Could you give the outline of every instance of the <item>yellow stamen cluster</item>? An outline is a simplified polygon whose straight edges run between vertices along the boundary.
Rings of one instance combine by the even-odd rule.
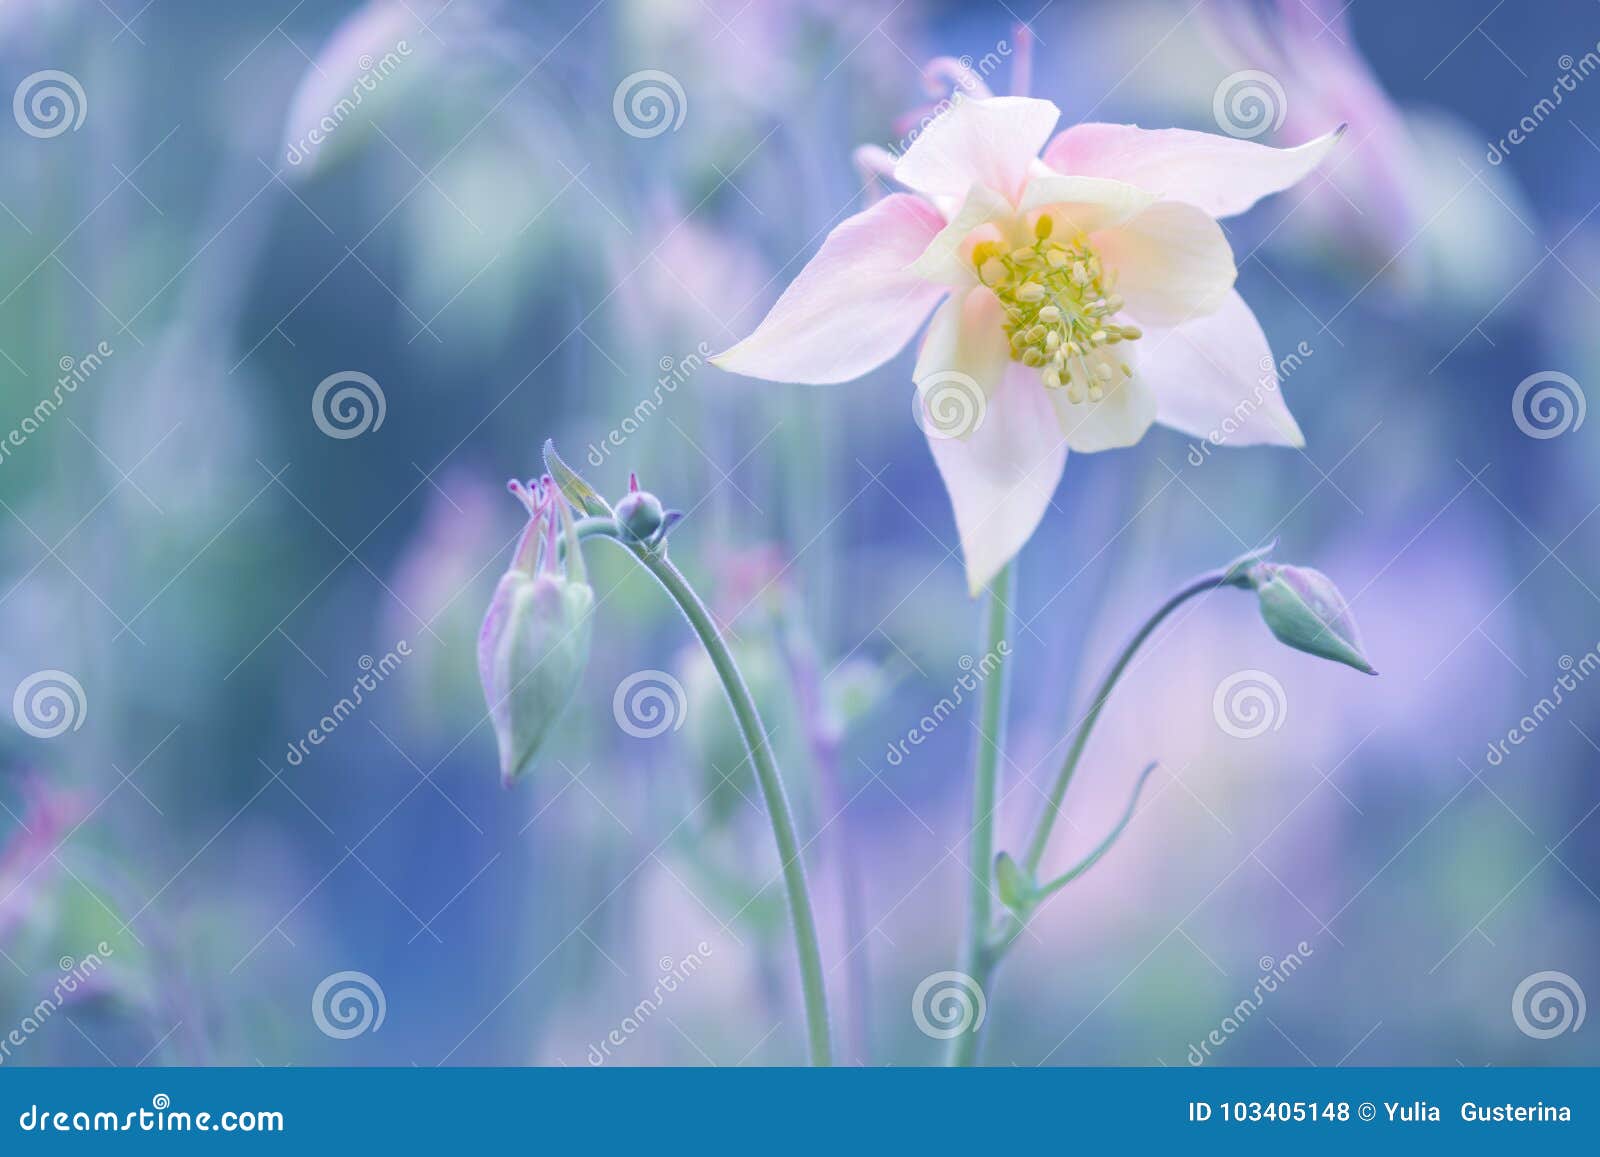
[[[1120,342],[1136,340],[1142,333],[1136,326],[1119,324],[1111,320],[1123,307],[1123,299],[1114,293],[1116,270],[1105,270],[1084,236],[1055,236],[1053,219],[1045,213],[1035,221],[1033,244],[1012,248],[999,241],[980,242],[971,255],[980,280],[996,294],[1006,312],[1005,326],[1013,359],[1038,369],[1047,388],[1066,388],[1069,402],[1099,401],[1119,373],[1131,378],[1132,369],[1109,348]]]

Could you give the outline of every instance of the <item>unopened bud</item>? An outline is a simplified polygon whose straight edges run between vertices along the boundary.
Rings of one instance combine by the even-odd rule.
[[[629,537],[642,542],[648,541],[660,531],[665,517],[664,509],[659,499],[649,492],[639,490],[636,477],[630,474],[630,490],[615,506],[615,518],[619,525]]]
[[[502,780],[508,786],[531,769],[538,751],[573,696],[589,657],[595,597],[585,578],[583,563],[566,500],[548,477],[531,491],[515,481],[509,485],[531,515],[511,566],[499,582],[480,633],[478,652],[480,675],[498,743]]]
[[[1329,577],[1311,568],[1261,562],[1247,568],[1247,581],[1257,592],[1264,621],[1279,640],[1292,648],[1351,666],[1367,674],[1377,674],[1365,656],[1356,624],[1342,595]]]

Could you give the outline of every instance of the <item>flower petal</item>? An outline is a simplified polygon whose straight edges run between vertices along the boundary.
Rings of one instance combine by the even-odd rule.
[[[1019,209],[1024,212],[1049,208],[1052,214],[1080,233],[1091,233],[1123,224],[1136,217],[1158,200],[1157,196],[1125,182],[1097,177],[1049,175],[1036,175],[1029,180]]]
[[[1141,323],[1160,326],[1175,326],[1218,309],[1231,289],[1237,274],[1232,251],[1217,222],[1199,208],[1180,202],[1162,200],[1126,224],[1092,236],[1091,240],[1105,266],[1117,272],[1116,292],[1125,298],[1127,311]]]
[[[1262,197],[1291,187],[1320,165],[1344,132],[1344,126],[1295,148],[1281,149],[1222,135],[1177,129],[1146,130],[1132,125],[1086,123],[1070,127],[1054,137],[1044,154],[1043,161],[1058,172],[1112,178],[1136,185],[1162,197],[1194,204],[1214,217],[1227,217],[1247,210]]]
[[[981,287],[968,291],[957,291],[936,311],[927,333],[912,377],[924,394],[925,407],[936,403],[925,392],[943,387],[947,400],[950,385],[963,386],[975,406],[996,393],[1011,360],[1009,340],[1004,330],[1004,308],[991,290]],[[965,428],[953,431],[956,436],[965,436],[972,431]]]
[[[923,279],[949,286],[969,286],[977,282],[975,270],[967,259],[971,252],[964,244],[976,229],[1005,221],[1014,215],[1012,206],[1004,197],[983,185],[974,183],[966,192],[960,207],[910,266],[910,271]],[[999,237],[1001,232],[997,228],[985,231]]]
[[[1168,331],[1152,331],[1136,344],[1140,349],[1139,373],[1147,379],[1158,403],[1156,421],[1190,435],[1230,446],[1263,444],[1304,446],[1304,437],[1283,399],[1274,359],[1263,331],[1244,299],[1234,290],[1216,312]]]
[[[928,197],[961,199],[975,183],[994,189],[1014,203],[1019,199],[1031,165],[1059,119],[1059,110],[1052,102],[1022,97],[999,97],[988,99],[960,99],[923,131],[901,157],[893,175],[898,182]]]
[[[1116,371],[1100,401],[1069,402],[1067,388],[1046,389],[1061,432],[1074,452],[1090,453],[1133,445],[1141,439],[1157,417],[1158,405],[1154,392],[1141,375],[1129,347],[1119,345],[1114,352],[1103,352],[1089,363],[1101,361],[1114,367],[1120,362],[1128,362],[1135,372],[1132,379]]]
[[[773,381],[818,384],[851,380],[883,364],[907,343],[946,289],[926,282],[908,269],[944,224],[936,210],[921,198],[901,193],[887,197],[837,226],[750,336],[710,361],[728,371]]]
[[[969,590],[975,596],[1019,551],[1037,527],[1053,495],[1067,458],[1067,445],[1056,426],[1037,371],[1013,363],[988,402],[980,426],[965,440],[929,435],[930,448],[950,497],[965,559]]]

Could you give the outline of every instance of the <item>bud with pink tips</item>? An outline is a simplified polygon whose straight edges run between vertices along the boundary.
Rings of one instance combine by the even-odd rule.
[[[589,655],[595,598],[586,578],[570,508],[550,476],[531,484],[510,480],[508,487],[528,511],[529,520],[507,573],[500,579],[480,633],[478,651],[480,675],[499,746],[502,780],[508,787],[530,769],[545,738],[566,708],[580,680]]]

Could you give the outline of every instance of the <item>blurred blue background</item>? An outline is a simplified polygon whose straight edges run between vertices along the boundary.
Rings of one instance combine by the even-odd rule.
[[[1217,129],[1225,81],[1262,74],[1271,144],[1352,126],[1328,170],[1227,225],[1245,292],[1281,359],[1307,450],[1216,450],[1159,428],[1132,450],[1071,458],[1053,510],[1022,557],[999,846],[1024,840],[1095,673],[1170,586],[1262,543],[1332,576],[1353,604],[1377,680],[1278,647],[1245,596],[1224,592],[1190,606],[1156,636],[1100,721],[1047,862],[1065,868],[1115,821],[1140,766],[1162,761],[1138,816],[1110,858],[1039,913],[989,996],[986,1059],[997,1064],[1170,1064],[1240,1064],[1571,1064],[1600,1062],[1595,1030],[1529,1034],[1513,994],[1538,972],[1600,994],[1600,680],[1584,682],[1600,645],[1600,423],[1582,421],[1600,302],[1600,9],[1589,3],[1109,3],[985,4],[603,0],[582,4],[6,2],[0,5],[0,78],[16,98],[0,137],[0,692],[18,696],[0,739],[0,1026],[5,1064],[592,1064],[771,1064],[803,1061],[803,1024],[771,840],[715,686],[660,592],[603,543],[587,551],[599,605],[594,655],[568,718],[531,781],[503,790],[474,666],[476,627],[522,523],[503,481],[536,473],[546,436],[602,489],[620,495],[630,472],[688,515],[672,552],[733,632],[769,718],[807,845],[843,1061],[921,1065],[941,1054],[911,1011],[917,984],[957,959],[974,714],[969,700],[901,760],[889,750],[954,691],[980,648],[946,497],[911,414],[910,352],[858,383],[807,389],[730,378],[703,360],[749,331],[834,223],[867,204],[854,147],[904,147],[931,57],[961,56],[996,93],[1011,90],[1019,19],[1034,31],[1033,91],[1082,119]],[[1248,740],[1218,727],[1213,697],[1238,670],[1272,676],[1274,727]],[[617,724],[613,696],[638,671],[667,673],[674,727],[646,738]],[[344,1037],[315,994],[340,972],[360,972],[384,1019]],[[354,373],[368,408],[341,429],[313,402],[320,383]],[[671,124],[630,119],[623,85],[652,69]],[[819,743],[806,670],[841,741]],[[1258,980],[1294,956],[1294,974],[1258,999]]]

